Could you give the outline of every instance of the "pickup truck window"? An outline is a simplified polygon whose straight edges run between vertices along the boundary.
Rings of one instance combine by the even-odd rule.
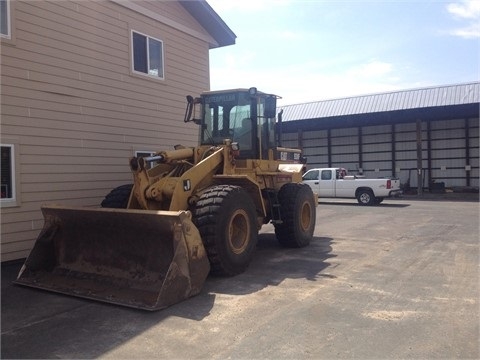
[[[331,180],[332,178],[332,171],[330,170],[322,170],[321,176],[321,180]]]
[[[309,171],[303,176],[303,180],[318,180],[319,174],[319,170],[311,170],[313,171]]]

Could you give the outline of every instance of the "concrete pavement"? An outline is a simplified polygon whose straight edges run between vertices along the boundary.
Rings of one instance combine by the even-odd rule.
[[[208,278],[204,289],[200,295],[159,312],[147,312],[11,285],[21,264],[2,265],[1,358],[99,358],[224,359],[383,358],[440,358],[479,359],[479,199],[466,198],[458,199],[415,199],[387,200],[378,207],[361,207],[353,200],[321,201],[318,208],[315,238],[309,247],[301,249],[284,249],[278,245],[270,225],[263,228],[255,257],[247,272],[233,278]]]

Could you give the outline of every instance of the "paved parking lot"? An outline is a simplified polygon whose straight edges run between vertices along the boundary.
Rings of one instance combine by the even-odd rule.
[[[309,247],[302,249],[283,249],[276,242],[271,226],[264,226],[254,260],[247,272],[234,278],[209,278],[201,295],[159,312],[147,312],[60,295],[12,285],[20,264],[2,266],[1,358],[148,358],[183,359],[269,358],[274,359],[331,358],[442,358],[479,359],[479,197],[473,200],[455,201],[428,199],[421,201],[413,199],[387,200],[378,207],[360,207],[352,200],[337,200],[319,203],[315,239]]]

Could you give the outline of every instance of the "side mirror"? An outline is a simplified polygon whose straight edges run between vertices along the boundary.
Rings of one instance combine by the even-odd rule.
[[[264,116],[267,118],[275,118],[276,114],[276,97],[274,96],[269,96],[265,98],[265,107]]]
[[[194,105],[194,100],[192,96],[188,95],[189,96],[186,96],[187,101],[187,105],[185,114],[184,121],[185,123],[191,121],[192,114]]]
[[[276,128],[277,146],[282,146],[282,125],[283,113],[283,109],[281,109],[278,115],[278,120],[276,124]]]
[[[186,97],[187,101],[187,105],[184,120],[185,124],[187,122],[193,121],[193,122],[198,125],[201,123],[201,119],[196,119],[195,117],[196,113],[201,109],[195,107],[201,107],[201,99],[199,98],[193,98],[193,97],[189,95]]]

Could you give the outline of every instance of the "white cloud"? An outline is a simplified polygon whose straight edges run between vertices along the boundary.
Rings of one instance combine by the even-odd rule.
[[[216,90],[234,88],[248,88],[255,85],[260,91],[270,92],[282,97],[278,104],[283,105],[316,101],[380,92],[392,91],[412,87],[411,84],[403,84],[399,82],[399,77],[395,75],[395,68],[393,64],[376,60],[372,60],[366,63],[353,66],[339,72],[327,67],[323,64],[312,62],[291,65],[286,67],[254,70],[245,68],[225,66],[212,68],[211,75],[211,89]]]
[[[467,24],[459,28],[449,31],[450,35],[461,37],[467,39],[480,38],[480,0],[464,0],[460,2],[448,4],[446,8],[449,13],[459,20],[468,21]]]
[[[229,69],[234,70],[234,69],[243,68],[250,67],[248,66],[254,65],[256,55],[254,52],[250,51],[246,51],[239,55],[231,53],[229,53],[225,54],[224,59],[225,66]]]
[[[480,25],[474,24],[470,24],[472,25],[468,26],[450,31],[450,34],[456,36],[468,39],[480,38]]]
[[[465,0],[458,3],[451,3],[447,5],[447,11],[455,16],[462,18],[471,19],[476,19],[480,18],[480,1],[476,0]]]

